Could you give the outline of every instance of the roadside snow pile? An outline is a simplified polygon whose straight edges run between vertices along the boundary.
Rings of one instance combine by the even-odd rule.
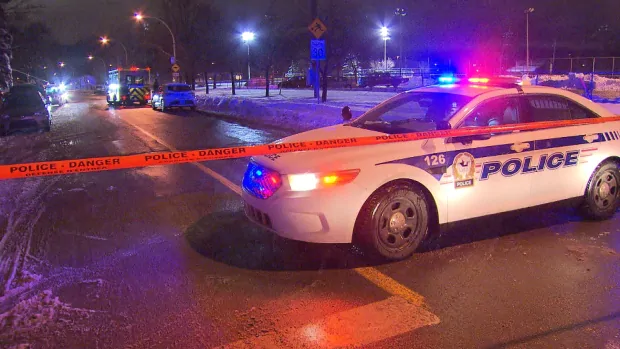
[[[350,107],[355,118],[382,101],[394,95],[397,92],[343,91],[330,91],[328,95],[328,102],[318,104],[312,96],[312,91],[306,90],[293,91],[289,90],[283,91],[284,95],[277,94],[277,89],[272,97],[264,97],[264,91],[243,90],[238,90],[237,95],[231,96],[229,91],[217,91],[211,94],[197,96],[197,103],[200,110],[228,116],[247,121],[259,122],[266,125],[298,131],[302,131],[321,127],[334,125],[342,122],[341,110],[345,105]]]
[[[52,297],[52,290],[46,290],[29,299],[23,301],[7,312],[0,315],[0,333],[8,333],[13,331],[34,329],[45,325],[50,322],[54,322],[59,312],[65,305],[59,301],[58,297]]]
[[[587,88],[590,88],[591,74],[576,73],[572,73],[567,75],[539,75],[532,80],[539,85],[548,86],[559,88],[570,88],[583,89],[585,82]],[[594,74],[594,91],[620,91],[620,79],[609,78]]]

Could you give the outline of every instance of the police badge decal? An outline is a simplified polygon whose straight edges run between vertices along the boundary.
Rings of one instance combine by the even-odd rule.
[[[475,168],[475,161],[474,157],[469,153],[465,152],[463,153],[459,153],[454,159],[452,166],[452,172],[453,172],[455,188],[460,188],[473,186],[474,182]]]

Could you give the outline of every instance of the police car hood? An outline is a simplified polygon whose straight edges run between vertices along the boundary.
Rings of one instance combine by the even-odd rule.
[[[375,152],[384,151],[383,146],[354,146],[350,139],[360,137],[371,137],[387,135],[381,132],[345,125],[336,125],[312,130],[290,136],[276,141],[272,145],[284,143],[300,143],[306,141],[325,141],[341,139],[340,143],[346,147],[317,150],[293,152],[286,152],[268,155],[253,157],[252,160],[273,169],[285,174],[305,172],[328,171],[350,168],[365,160]]]

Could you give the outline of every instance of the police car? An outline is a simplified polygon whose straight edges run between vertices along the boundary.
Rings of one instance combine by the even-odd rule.
[[[196,110],[196,101],[195,94],[190,85],[182,83],[169,83],[160,87],[158,91],[154,91],[151,102],[152,108],[154,110],[158,110],[165,111],[170,108],[182,108],[186,107],[192,110]]]
[[[568,91],[499,79],[475,77],[456,82],[454,78],[442,78],[444,84],[407,91],[384,101],[349,123],[317,129],[290,136],[277,142],[292,142],[401,134],[422,131],[472,129],[485,126],[518,125],[544,121],[556,121],[557,127],[506,132],[499,129],[483,134],[290,153],[253,157],[249,163],[242,182],[246,215],[253,221],[286,238],[318,243],[342,243],[359,242],[384,258],[396,260],[410,256],[437,226],[447,223],[574,198],[580,198],[584,215],[593,219],[609,219],[617,209],[620,179],[620,122],[591,123],[574,126],[565,120],[599,119],[613,116],[608,110],[583,97]]]

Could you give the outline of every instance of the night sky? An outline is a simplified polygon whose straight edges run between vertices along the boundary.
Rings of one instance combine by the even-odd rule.
[[[620,8],[619,0],[527,0],[523,1],[507,0],[429,0],[425,1],[373,0],[356,0],[360,3],[367,2],[377,10],[367,14],[368,26],[379,26],[382,22],[393,25],[395,34],[397,22],[393,14],[394,8],[401,5],[409,11],[404,21],[407,43],[415,48],[433,50],[444,50],[499,41],[503,32],[512,31],[515,43],[522,43],[525,39],[525,16],[522,12],[528,7],[535,7],[536,11],[530,17],[530,37],[532,49],[544,52],[550,48],[555,38],[558,42],[558,50],[569,52],[588,45],[588,38],[603,24],[607,24],[620,35],[618,15]],[[132,25],[131,17],[134,10],[139,8],[148,10],[150,1],[140,0],[32,0],[45,5],[46,9],[33,17],[47,23],[61,42],[69,44],[84,39],[113,31],[121,33]],[[212,1],[226,17],[242,26],[253,18],[259,17],[269,0],[217,0]],[[291,8],[290,15],[299,18],[304,26],[309,19],[309,0],[275,0],[284,6]]]

